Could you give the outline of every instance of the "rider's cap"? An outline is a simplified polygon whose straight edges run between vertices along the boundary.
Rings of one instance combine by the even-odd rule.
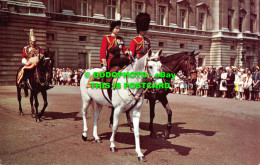
[[[121,21],[113,21],[110,25],[110,31],[112,32],[115,27],[117,26],[121,26]]]

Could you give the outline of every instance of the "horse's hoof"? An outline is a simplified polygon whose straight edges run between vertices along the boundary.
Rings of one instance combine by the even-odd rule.
[[[95,143],[103,143],[101,139],[94,140],[97,142]]]
[[[24,113],[22,112],[20,112],[20,116],[24,116]]]
[[[117,151],[116,147],[111,147],[110,150],[112,152],[117,152]]]
[[[41,122],[41,119],[37,118],[36,117],[36,122],[39,123]]]
[[[155,139],[156,138],[157,138],[156,134],[154,133],[150,133],[150,137]]]
[[[146,162],[147,161],[144,156],[139,156],[141,157],[138,157],[139,162]]]
[[[133,132],[134,132],[133,124],[130,124],[129,127],[130,127],[130,131]]]
[[[87,141],[87,137],[86,137],[82,135],[82,137],[83,141]]]
[[[170,134],[168,130],[167,129],[164,133],[163,139],[164,138],[165,139],[169,139],[169,136]]]
[[[110,123],[109,126],[109,128],[112,128],[113,126],[114,125]]]

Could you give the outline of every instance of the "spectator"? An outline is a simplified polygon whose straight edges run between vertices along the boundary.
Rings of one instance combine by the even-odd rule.
[[[197,88],[196,95],[198,96],[202,96],[202,90],[203,82],[202,75],[200,74],[198,74],[196,84]]]
[[[251,96],[252,86],[252,80],[250,72],[249,73],[248,71],[247,76],[245,80],[244,91],[245,100],[251,100]]]
[[[220,91],[222,91],[222,98],[225,98],[226,96],[227,87],[227,83],[226,78],[227,80],[227,74],[225,68],[223,68],[223,72],[221,74]]]
[[[258,101],[260,100],[259,98],[259,94],[260,90],[259,92],[260,88],[260,75],[259,68],[258,66],[254,67],[256,68],[254,73],[253,76],[253,90],[254,98],[257,102]]]
[[[214,80],[215,72],[213,69],[213,66],[210,66],[209,69],[208,75],[207,80],[208,78],[209,93],[208,93],[210,97],[214,97],[215,84]]]
[[[204,70],[202,74],[203,84],[202,83],[203,87],[202,85],[203,93],[204,93],[203,97],[207,97],[208,85],[208,81],[207,80],[208,74],[206,70]]]
[[[219,67],[217,67],[214,77],[214,80],[212,81],[214,81],[216,85],[215,90],[216,88],[215,93],[215,97],[220,97],[220,89],[219,91],[220,87],[221,77],[222,69]]]
[[[232,94],[233,92],[234,87],[235,75],[234,76],[232,68],[227,67],[228,74],[227,75],[227,98],[233,98]]]

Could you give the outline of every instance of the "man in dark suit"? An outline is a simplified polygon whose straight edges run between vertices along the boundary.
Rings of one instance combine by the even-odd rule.
[[[212,80],[214,80],[215,72],[213,69],[213,66],[211,66],[210,65],[209,70],[207,77],[209,86],[209,95],[210,97],[214,97],[214,90],[215,82]]]
[[[219,66],[216,70],[213,80],[213,81],[215,84],[215,89],[216,97],[220,97],[220,89],[219,91],[220,87],[220,83],[221,79],[222,68],[220,67]]]
[[[231,94],[233,91],[234,87],[235,75],[232,70],[232,68],[228,68],[227,71],[228,69],[227,80],[227,98],[233,98],[232,94]]]

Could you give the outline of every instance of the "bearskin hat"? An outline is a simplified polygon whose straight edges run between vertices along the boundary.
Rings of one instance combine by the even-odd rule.
[[[113,21],[110,25],[110,31],[112,32],[115,27],[117,26],[121,26],[121,21]]]
[[[151,22],[150,15],[147,13],[139,13],[136,17],[135,22],[136,20],[136,25],[138,35],[140,31],[147,31],[149,28],[150,20]]]

